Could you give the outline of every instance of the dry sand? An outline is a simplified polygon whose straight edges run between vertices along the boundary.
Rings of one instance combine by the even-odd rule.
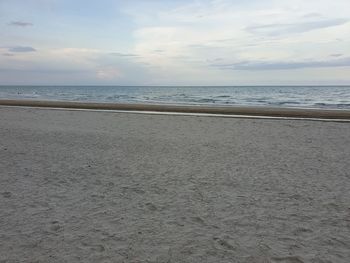
[[[0,262],[269,262],[288,263],[311,262],[349,262],[350,256],[350,123],[311,121],[246,119],[156,115],[0,107]]]

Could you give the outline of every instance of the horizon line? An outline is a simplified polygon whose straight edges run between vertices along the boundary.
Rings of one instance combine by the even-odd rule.
[[[0,84],[0,87],[102,87],[157,87],[350,87],[350,83],[348,84],[323,84],[319,85],[315,84],[307,84],[287,85],[283,84],[279,85],[275,84],[271,85],[219,85],[110,85],[112,84],[106,85],[98,84],[94,85],[86,84],[88,85],[80,84],[72,84],[74,85],[66,84],[62,85],[50,84],[38,84],[40,85],[30,84],[21,85],[11,84],[8,85],[4,84]]]

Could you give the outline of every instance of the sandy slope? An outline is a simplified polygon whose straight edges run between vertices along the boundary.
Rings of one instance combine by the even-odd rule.
[[[350,123],[339,123],[311,121],[265,120],[203,117],[141,115],[137,114],[65,111],[11,108],[2,107],[0,111],[0,262],[279,262],[288,263],[311,262],[349,262],[350,254]]]
[[[1,99],[0,97],[0,106],[19,106],[49,108],[85,109],[104,110],[135,111],[144,111],[167,112],[211,114],[226,115],[264,116],[279,117],[305,118],[332,119],[341,119],[350,120],[350,110],[348,109],[311,109],[296,108],[290,107],[289,108],[252,106],[244,106],[202,105],[182,105],[138,103],[137,104],[129,103],[107,103],[89,102],[57,101],[23,100],[15,100]]]

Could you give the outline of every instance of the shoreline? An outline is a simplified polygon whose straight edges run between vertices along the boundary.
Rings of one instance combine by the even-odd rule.
[[[184,105],[160,104],[111,103],[89,102],[54,101],[34,100],[14,100],[0,99],[0,106],[10,106],[33,107],[52,108],[75,109],[106,110],[135,111],[142,112],[187,113],[231,115],[266,117],[278,117],[301,118],[330,119],[337,119],[350,120],[350,110],[329,109],[299,108],[262,107],[244,106],[206,106]]]

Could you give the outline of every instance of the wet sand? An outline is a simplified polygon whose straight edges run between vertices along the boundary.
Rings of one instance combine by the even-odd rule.
[[[278,120],[158,115],[4,107],[0,107],[0,262],[277,262],[282,263],[317,262],[350,262],[350,123],[345,123],[299,120]]]
[[[236,106],[228,106],[184,105],[154,104],[136,104],[130,103],[126,104],[118,103],[105,103],[83,102],[55,101],[18,100],[0,100],[0,105],[7,106],[21,106],[40,107],[57,108],[80,109],[120,110],[129,111],[143,111],[166,112],[211,114],[234,115],[259,116],[281,117],[302,118],[315,118],[338,119],[345,119],[350,120],[350,110],[324,109],[313,109],[291,108],[269,107]]]

